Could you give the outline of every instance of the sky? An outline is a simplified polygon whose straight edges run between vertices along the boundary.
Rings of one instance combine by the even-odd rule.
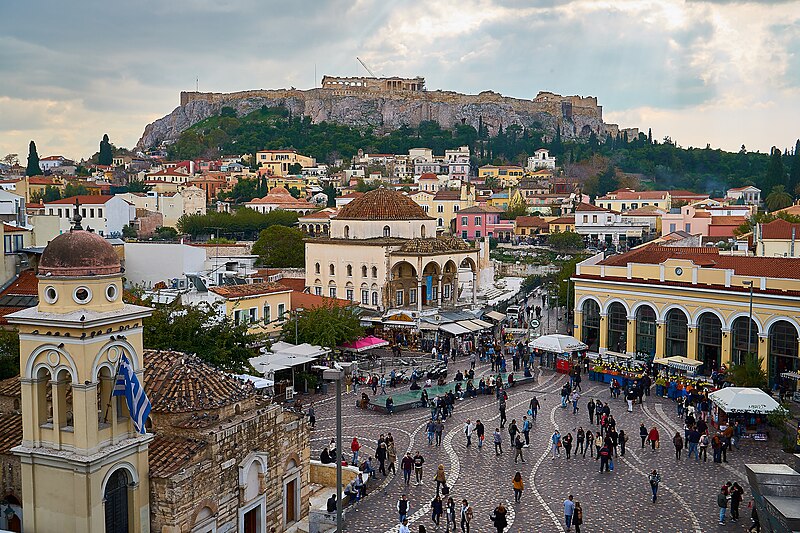
[[[598,97],[605,121],[652,131],[657,140],[668,136],[682,146],[710,146],[737,152],[743,143],[748,150],[768,152],[771,146],[792,147],[800,133],[800,1],[668,0],[297,0],[139,0],[130,3],[113,0],[3,0],[0,11],[0,154],[19,153],[24,165],[28,142],[35,139],[40,156],[59,154],[78,159],[92,155],[105,132],[116,146],[133,147],[148,123],[171,112],[178,105],[180,90],[224,92],[264,88],[317,87],[323,75],[365,75],[357,55],[378,75],[425,76],[427,88],[472,93],[490,89],[516,98],[533,98],[541,90]]]

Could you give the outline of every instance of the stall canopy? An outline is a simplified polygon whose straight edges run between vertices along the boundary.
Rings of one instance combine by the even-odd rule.
[[[458,325],[466,329],[471,332],[475,332],[484,329],[484,327],[477,324],[473,321],[469,320],[465,320],[463,321],[457,322],[457,326]]]
[[[704,362],[691,359],[681,356],[670,356],[672,357],[655,359],[652,363],[663,365],[680,370],[692,372],[696,371]]]
[[[501,321],[505,319],[505,315],[499,312],[495,311],[490,311],[486,313],[485,312],[484,316],[489,318],[489,319],[497,321]]]
[[[249,381],[253,383],[256,389],[262,389],[272,387],[275,381],[264,378],[250,375],[246,374],[234,374],[234,376],[245,381]]]
[[[450,323],[448,324],[444,324],[439,326],[440,330],[455,336],[461,335],[470,332],[470,330],[455,323]]]
[[[277,371],[304,365],[317,360],[317,358],[326,354],[330,351],[326,348],[305,343],[298,345],[282,342],[277,342],[272,345],[271,351],[262,350],[262,355],[249,359],[250,363],[254,368],[265,376]]]
[[[781,372],[781,377],[791,379],[796,381],[800,381],[800,374],[796,372],[783,372],[782,374]]]
[[[717,406],[728,414],[735,413],[762,414],[769,413],[780,407],[779,403],[765,392],[758,388],[736,387],[727,387],[711,393],[709,397]]]
[[[389,342],[383,339],[373,336],[368,336],[352,342],[344,343],[341,347],[342,349],[355,352],[363,352],[370,349],[387,346]]]
[[[531,344],[532,348],[555,353],[563,353],[577,351],[587,350],[588,346],[572,336],[561,334],[551,334],[542,336],[534,340]]]
[[[481,326],[484,329],[489,329],[494,327],[492,324],[479,319],[475,319],[471,321]]]

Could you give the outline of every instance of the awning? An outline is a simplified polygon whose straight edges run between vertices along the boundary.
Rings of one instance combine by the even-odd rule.
[[[254,376],[246,374],[234,374],[234,376],[245,381],[249,381],[253,383],[256,389],[261,389],[271,387],[274,385],[274,381],[261,377]]]
[[[800,373],[794,372],[783,372],[782,374],[781,372],[781,377],[791,379],[796,381],[800,381]]]
[[[505,319],[505,315],[499,312],[495,311],[490,311],[486,313],[485,312],[484,316],[487,317],[492,320],[501,321]]]
[[[555,353],[565,353],[577,351],[587,350],[588,346],[572,336],[560,334],[543,335],[531,342],[532,348]]]
[[[435,331],[439,329],[438,325],[430,322],[422,321],[421,321],[419,325],[419,330],[424,330]]]
[[[779,403],[761,389],[741,387],[727,387],[708,394],[709,398],[720,408],[727,413],[739,413],[762,414],[769,413],[779,408]]]
[[[484,329],[489,329],[494,327],[493,324],[484,321],[479,319],[475,319],[471,321],[479,325]]]
[[[680,370],[692,372],[696,371],[704,362],[681,356],[670,356],[672,357],[655,359],[652,363],[663,365]]]
[[[455,336],[471,332],[468,329],[461,326],[456,323],[450,323],[448,324],[444,324],[439,326],[440,330]]]
[[[287,355],[275,354],[277,355],[260,356],[249,359],[250,364],[259,372],[266,376],[273,372],[307,364],[308,363],[316,361],[316,357],[310,357],[285,354]]]
[[[359,353],[374,348],[388,346],[389,342],[383,339],[373,336],[368,336],[349,343],[344,343],[341,347],[342,349]]]
[[[471,332],[475,332],[484,329],[483,327],[469,320],[466,320],[457,322],[457,325],[461,326]]]

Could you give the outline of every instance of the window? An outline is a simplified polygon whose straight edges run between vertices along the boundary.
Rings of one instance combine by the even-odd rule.
[[[592,215],[592,223],[596,224],[598,222],[598,218],[597,215]]]
[[[637,353],[650,354],[654,354],[656,346],[656,312],[649,306],[643,304],[636,312],[636,349]]]
[[[103,216],[102,208],[98,208],[97,213],[98,211],[98,215],[96,215],[100,218],[104,217]]]
[[[480,226],[481,224],[481,218],[480,216],[476,216],[475,219],[475,225]]]
[[[346,299],[349,301],[354,301],[354,290],[352,289],[346,289]]]
[[[426,227],[427,226],[423,225],[421,227],[421,236],[422,238],[426,238]]]
[[[440,204],[441,205],[437,205],[437,212],[439,213],[443,213],[444,211],[444,206]]]
[[[349,238],[350,236],[350,230],[349,225],[345,225],[344,228],[344,238]]]
[[[453,211],[457,213],[459,210],[459,204],[458,206],[457,204],[453,206]]]
[[[448,283],[443,285],[443,298],[446,300],[450,298],[450,293],[451,285]]]
[[[352,265],[349,265],[349,263],[346,267],[346,272],[348,277],[352,277]]]
[[[443,218],[438,218],[437,223],[439,228],[443,226]]]
[[[362,265],[361,269],[362,271],[362,277],[366,278],[368,274],[367,266],[366,265]]]
[[[10,235],[5,235],[4,238],[4,250],[6,254],[9,254],[15,252],[12,248],[12,240]]]
[[[409,290],[409,303],[412,304],[416,304],[417,302],[417,288],[413,288]]]
[[[600,306],[593,300],[587,300],[582,307],[582,319],[583,323],[582,332],[582,342],[589,346],[589,350],[593,351],[597,351],[599,342],[600,324]]]
[[[665,352],[667,357],[676,355],[687,356],[688,332],[688,320],[685,314],[681,311],[677,309],[672,309],[667,313],[666,320],[666,341]]]
[[[332,298],[336,298],[337,296],[336,297],[337,292],[336,291],[336,287],[329,287],[329,296]]]
[[[477,239],[481,238],[481,232],[480,230],[476,230],[475,233],[475,239]]]
[[[315,273],[319,274],[321,271],[321,267],[319,263],[316,263],[315,266]]]
[[[466,239],[465,240],[468,238],[468,234],[467,230],[462,230],[462,239]]]
[[[243,314],[241,310],[235,310],[234,313],[234,322],[237,324],[241,324],[243,320]]]
[[[315,295],[320,296],[322,295],[322,287],[317,286],[314,288],[315,294]]]
[[[404,297],[404,291],[402,290],[397,290],[396,293],[396,304],[397,306],[401,306],[403,305]]]
[[[748,353],[757,353],[758,333],[758,327],[754,321],[750,321],[748,317],[740,317],[735,320],[731,329],[732,341],[732,362],[735,364],[740,364]],[[750,322],[750,330],[748,333],[748,322]]]
[[[691,230],[691,223],[686,223],[685,226],[685,230],[686,232],[690,232]]]
[[[464,226],[468,225],[468,217],[464,216],[461,217],[461,222],[462,226]]]
[[[698,321],[698,335],[697,339],[698,345],[698,359],[704,361],[704,368],[710,371],[718,369],[722,348],[722,325],[720,320],[714,313],[703,313]]]
[[[377,278],[378,276],[378,271],[377,267],[373,266],[372,269],[372,278]]]
[[[364,306],[369,304],[369,291],[367,290],[362,290],[361,293],[361,302]]]
[[[336,275],[335,274],[335,266],[332,264],[330,264],[329,267],[329,274],[332,276]]]
[[[62,209],[57,209],[58,217],[62,217]],[[50,208],[50,215],[53,215],[53,210],[54,209]]]
[[[258,309],[256,308],[250,308],[249,311],[248,315],[248,319],[249,323],[254,323],[258,321]]]
[[[93,218],[94,218],[94,210],[95,212],[94,208],[90,208],[90,217]]]
[[[608,334],[607,349],[621,353],[626,353],[627,313],[623,305],[618,302],[614,302],[609,307],[607,315],[608,329]]]
[[[391,230],[389,226],[388,225],[383,227],[383,236],[386,237],[390,237],[391,233]]]
[[[277,310],[279,318],[283,318],[285,314],[286,310],[285,309],[285,304],[281,303],[282,304],[278,304]]]
[[[375,291],[373,292],[372,293],[372,305],[374,306],[378,306],[378,293],[379,292]]]
[[[265,305],[263,309],[263,318],[265,323],[267,323],[271,321],[271,309],[270,305]]]

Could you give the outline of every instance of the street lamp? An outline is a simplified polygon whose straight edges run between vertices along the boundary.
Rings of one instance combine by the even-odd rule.
[[[298,337],[298,318],[300,313],[304,311],[304,309],[302,308],[296,308],[295,311],[294,315],[295,321],[295,344],[297,345],[299,344]]]
[[[751,351],[751,341],[753,318],[753,280],[747,280],[743,281],[743,285],[749,287],[749,311],[748,334],[747,351],[749,356]],[[741,363],[741,361],[738,362]]]
[[[342,412],[341,401],[342,391],[341,384],[345,376],[350,369],[350,363],[335,363],[335,367],[323,371],[323,379],[336,382],[336,468],[337,520],[337,532],[343,531],[342,501],[342,495],[341,491],[342,483]]]

